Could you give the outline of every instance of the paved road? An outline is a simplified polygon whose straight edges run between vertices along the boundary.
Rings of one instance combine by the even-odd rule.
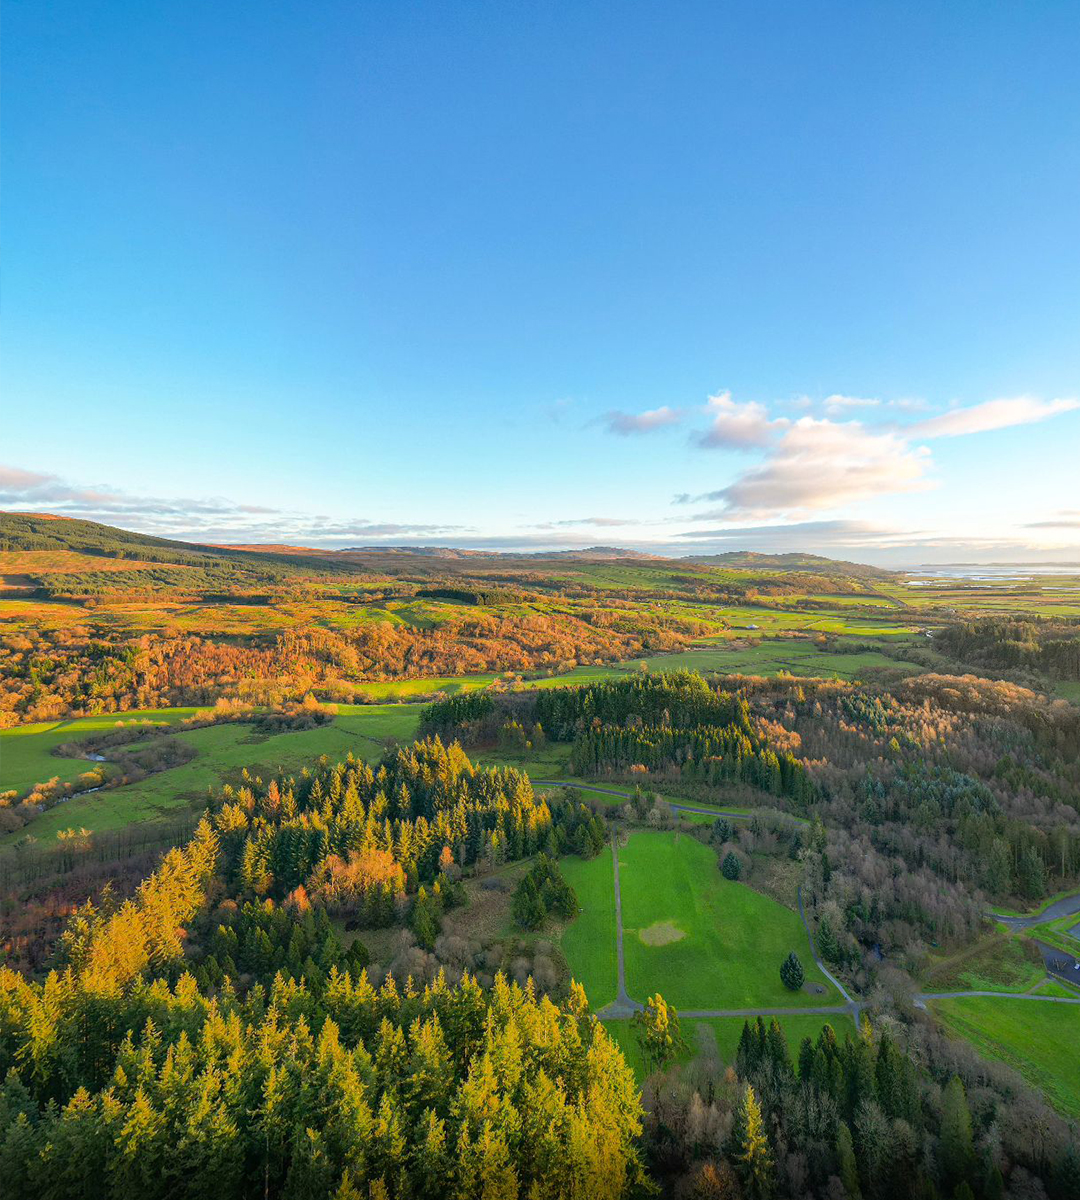
[[[532,783],[536,786],[545,787],[578,788],[624,798],[629,800],[633,798],[633,793],[620,790],[573,782],[533,779]],[[730,820],[749,820],[751,814],[720,811],[714,808],[698,807],[665,800],[664,802],[672,809],[676,811],[701,814],[717,817],[722,816]]]
[[[740,1018],[799,1016],[850,1016],[858,1029],[865,1002],[853,997],[838,978],[831,973],[818,954],[812,933],[805,915],[800,887],[798,891],[798,910],[806,932],[815,964],[839,992],[845,1001],[844,1005],[826,1005],[776,1008],[716,1009],[683,1010],[680,1015],[688,1019],[733,1017]],[[612,849],[614,893],[616,925],[617,993],[616,1000],[601,1009],[598,1015],[605,1020],[628,1020],[644,1006],[629,996],[625,983],[624,940],[621,903],[621,892],[617,834],[612,834]],[[1080,997],[1072,998],[1038,995],[981,991],[957,991],[938,993],[918,993],[914,999],[915,1006],[925,1010],[927,1001],[943,999],[984,996],[988,997],[1080,1005]],[[534,780],[539,786],[576,787],[580,785],[563,781]],[[672,808],[684,811],[713,813],[708,810],[673,804]],[[604,788],[594,788],[607,794],[630,797],[630,793]],[[1045,914],[1034,923],[1057,918]],[[742,814],[723,814],[730,816],[746,816]],[[1053,948],[1041,947],[1047,952]],[[1070,914],[1058,912],[1056,916]]]
[[[615,1001],[603,1010],[605,1017],[616,1019],[626,1019],[642,1009],[643,1005],[631,999],[626,991],[621,904],[621,894],[618,849],[618,834],[612,834],[612,843],[616,929],[617,969],[617,996]]]
[[[1077,1005],[1080,1004],[1080,997],[1063,997],[1017,993],[986,991],[955,991],[936,993],[921,993],[915,997],[916,1006],[924,1008],[927,1001],[971,997],[990,997],[998,999],[1007,999],[1027,1001],[1038,1001]]]
[[[1057,901],[1039,914],[1029,916],[1013,917],[1001,916],[992,912],[989,914],[992,919],[1005,925],[1014,930],[1022,930],[1067,916],[1080,914],[1080,892]]]
[[[847,1003],[846,1011],[850,1012],[856,1026],[858,1028],[862,1008],[862,1004],[854,999],[847,991],[841,981],[828,970],[817,951],[813,935],[805,916],[801,894],[801,886],[797,889],[798,908],[799,914],[804,926],[811,949],[812,954],[816,965],[842,995]]]

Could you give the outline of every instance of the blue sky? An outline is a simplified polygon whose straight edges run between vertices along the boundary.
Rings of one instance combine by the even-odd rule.
[[[1074,3],[434,4],[8,3],[4,13],[3,508],[56,510],[177,536],[340,545],[411,541],[525,547],[610,543],[681,553],[729,549],[804,549],[881,562],[1080,557],[1080,15]]]

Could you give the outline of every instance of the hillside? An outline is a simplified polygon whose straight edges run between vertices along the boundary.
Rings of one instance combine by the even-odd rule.
[[[797,552],[777,554],[768,554],[751,551],[732,551],[713,555],[686,556],[683,561],[715,566],[770,571],[813,571],[825,574],[835,574],[864,578],[889,579],[896,573],[884,569],[843,560],[837,560],[813,554]]]

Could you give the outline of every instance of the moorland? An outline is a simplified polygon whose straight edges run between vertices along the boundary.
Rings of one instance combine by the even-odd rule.
[[[0,515],[0,839],[2,1154],[13,1195],[508,1196],[622,1195],[1075,1197],[1080,1177],[1080,575],[898,573],[806,555],[655,558],[612,549],[530,555],[387,547],[347,550],[193,545],[45,515]]]

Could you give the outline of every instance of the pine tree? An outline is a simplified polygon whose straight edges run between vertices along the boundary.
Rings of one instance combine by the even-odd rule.
[[[739,856],[733,851],[729,851],[723,861],[721,869],[723,876],[727,879],[733,881],[737,881],[741,875],[742,865]]]
[[[861,1192],[857,1165],[851,1132],[846,1122],[840,1120],[837,1125],[836,1149],[839,1175],[847,1196],[852,1200],[859,1200]]]
[[[804,983],[805,976],[803,967],[795,951],[791,951],[780,967],[780,977],[785,987],[789,990],[795,992],[799,991]]]
[[[946,1086],[943,1096],[939,1154],[942,1174],[949,1186],[955,1186],[966,1180],[971,1171],[974,1157],[971,1116],[964,1087],[958,1076],[954,1075]]]

